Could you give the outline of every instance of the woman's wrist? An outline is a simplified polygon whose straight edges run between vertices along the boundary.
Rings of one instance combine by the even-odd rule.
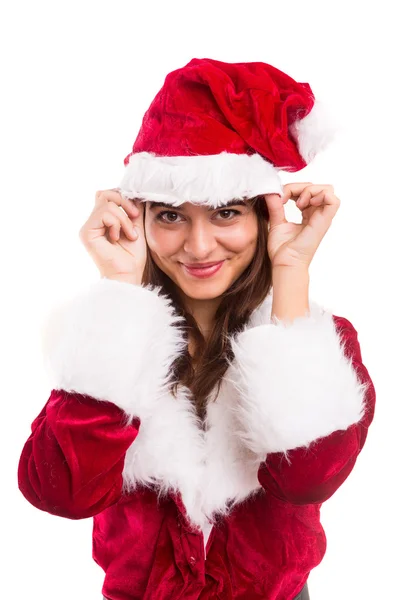
[[[304,268],[282,267],[278,267],[272,270],[272,284],[273,288],[272,293],[272,303],[271,320],[275,317],[280,320],[289,321],[293,321],[296,317],[306,316],[310,309],[309,304],[309,283],[310,279],[308,269]]]

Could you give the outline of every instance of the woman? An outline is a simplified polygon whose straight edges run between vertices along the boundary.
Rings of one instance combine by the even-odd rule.
[[[307,577],[324,556],[327,541],[319,518],[321,506],[348,477],[363,446],[375,412],[375,389],[362,359],[356,329],[346,318],[335,316],[309,299],[309,266],[340,205],[332,186],[297,182],[280,187],[277,167],[298,170],[326,141],[327,128],[322,126],[319,146],[315,130],[317,105],[308,84],[300,84],[264,62],[230,64],[208,59],[193,59],[188,65],[169,74],[144,119],[119,188],[96,192],[95,207],[79,234],[102,278],[51,314],[44,333],[43,347],[52,387],[49,399],[32,424],[32,431],[22,451],[18,472],[20,492],[37,508],[69,519],[93,518],[93,559],[106,571],[102,597],[111,600],[167,599],[280,600],[308,600]],[[294,199],[303,217],[298,225],[285,220],[284,205]],[[273,112],[262,113],[273,97],[276,104]]]

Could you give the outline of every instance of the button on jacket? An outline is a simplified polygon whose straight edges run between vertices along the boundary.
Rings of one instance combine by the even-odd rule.
[[[234,357],[225,373],[217,399],[210,397],[205,426],[200,427],[188,389],[180,385],[176,397],[170,389],[171,364],[185,346],[179,318],[159,288],[138,286],[102,278],[51,311],[43,329],[43,354],[51,385],[50,397],[31,425],[31,433],[23,447],[18,468],[19,489],[27,500],[38,509],[69,519],[93,518],[93,558],[106,573],[102,593],[109,600],[292,600],[302,589],[311,570],[321,562],[326,550],[326,539],[320,520],[320,507],[348,478],[364,445],[375,410],[375,389],[362,359],[356,329],[346,318],[335,316],[311,300],[310,313],[288,324],[271,322],[272,291],[253,313],[245,329],[231,338]]]

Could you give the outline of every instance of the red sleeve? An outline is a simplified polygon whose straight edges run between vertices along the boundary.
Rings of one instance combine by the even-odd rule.
[[[282,500],[297,504],[322,503],[333,495],[350,474],[365,443],[369,427],[374,416],[376,397],[374,386],[367,369],[362,362],[361,351],[357,336],[357,332],[349,321],[343,317],[335,317],[335,325],[345,341],[345,354],[349,359],[358,376],[359,381],[366,384],[365,401],[365,410],[362,419],[343,430],[335,431],[329,435],[316,440],[308,447],[299,447],[291,450],[287,453],[288,459],[283,452],[275,452],[267,455],[265,462],[261,464],[258,475],[261,485],[269,492]]]
[[[72,519],[79,519],[91,517],[118,501],[121,495],[123,466],[126,452],[137,436],[140,424],[138,419],[126,426],[124,412],[111,402],[101,401],[86,395],[53,389],[47,402],[31,426],[31,433],[23,448],[18,465],[18,487],[26,499],[37,508],[55,515]]]

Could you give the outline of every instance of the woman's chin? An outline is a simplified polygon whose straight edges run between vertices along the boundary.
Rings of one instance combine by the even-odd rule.
[[[204,279],[198,282],[179,282],[179,286],[185,295],[193,299],[202,300],[209,300],[220,296],[227,290],[231,283],[220,281],[220,282]]]

